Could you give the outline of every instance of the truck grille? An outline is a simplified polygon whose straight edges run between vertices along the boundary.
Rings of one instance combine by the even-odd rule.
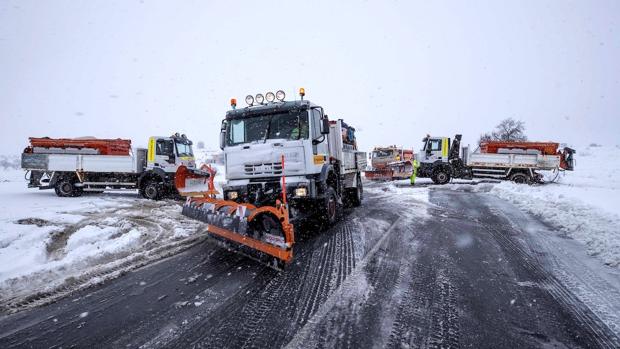
[[[271,175],[282,175],[282,162],[274,162],[272,163],[251,164],[247,164],[244,166],[245,174],[248,175],[258,175],[262,176]]]

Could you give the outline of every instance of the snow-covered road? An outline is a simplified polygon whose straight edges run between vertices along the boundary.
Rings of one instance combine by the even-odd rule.
[[[366,200],[361,208],[350,211],[343,222],[319,235],[312,226],[303,228],[295,248],[295,263],[281,275],[212,243],[204,233],[204,226],[181,215],[178,201],[154,202],[139,198],[137,193],[87,195],[77,198],[57,198],[51,191],[26,190],[22,171],[0,171],[0,310],[0,347],[55,345],[91,346],[103,342],[108,346],[181,347],[196,346],[381,347],[517,347],[566,346],[619,347],[620,329],[620,183],[617,179],[620,148],[592,147],[579,152],[577,171],[566,174],[555,183],[531,186],[491,181],[456,181],[438,188],[421,179],[413,189],[406,181],[368,184]]]
[[[590,347],[614,348],[619,346],[617,268],[607,266],[588,256],[578,241],[559,237],[555,230],[512,204],[487,193],[476,193],[438,188],[403,188],[380,184],[367,188],[367,197],[362,207],[349,212],[344,221],[320,235],[310,230],[300,234],[295,250],[295,262],[283,273],[278,273],[210,242],[204,241],[175,256],[133,271],[102,285],[79,291],[55,303],[0,317],[0,344],[4,347],[74,346],[87,347],[103,344],[113,347],[319,347]]]

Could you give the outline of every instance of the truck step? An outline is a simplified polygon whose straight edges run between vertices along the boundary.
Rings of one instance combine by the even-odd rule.
[[[84,186],[88,185],[89,186],[137,186],[137,183],[133,182],[81,182]]]
[[[101,188],[100,188],[83,188],[85,189],[81,189],[85,192],[98,192],[102,191],[111,192],[116,191],[120,192],[127,191],[133,191],[137,190],[135,188],[133,189],[128,188],[120,189]]]
[[[506,171],[505,169],[501,169],[485,168],[473,168],[472,171],[475,172],[490,172],[501,173],[505,173]]]

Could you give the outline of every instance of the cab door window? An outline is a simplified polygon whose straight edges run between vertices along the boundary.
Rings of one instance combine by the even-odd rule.
[[[320,131],[321,125],[321,114],[319,110],[320,109],[313,109],[312,112],[312,139],[316,139],[320,137],[321,137],[321,129]]]
[[[167,156],[173,156],[174,154],[174,146],[172,140],[161,140],[161,139],[156,141],[156,155]]]
[[[442,142],[440,139],[433,139],[429,141],[429,147],[430,151],[439,151],[441,150]]]

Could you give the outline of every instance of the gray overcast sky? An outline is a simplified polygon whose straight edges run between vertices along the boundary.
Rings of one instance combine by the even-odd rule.
[[[167,135],[178,130],[216,149],[220,122],[233,96],[242,104],[245,94],[285,89],[290,100],[298,87],[306,87],[307,98],[324,106],[329,116],[342,118],[358,128],[358,141],[363,148],[394,143],[419,148],[421,137],[427,133],[450,136],[463,132],[466,143],[474,143],[481,132],[489,130],[502,118],[513,117],[526,121],[527,133],[532,140],[554,140],[580,146],[590,143],[620,144],[620,1],[389,1],[346,2],[286,1],[276,2],[182,1],[0,1],[0,82],[1,154],[18,153],[26,146],[28,136],[76,137],[85,136],[132,138],[136,145],[146,144],[148,135]]]

